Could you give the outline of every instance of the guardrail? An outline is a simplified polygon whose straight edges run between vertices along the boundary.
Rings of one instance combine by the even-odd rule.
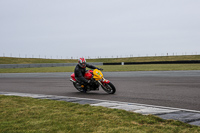
[[[103,65],[130,65],[145,64],[187,64],[200,63],[200,60],[191,60],[187,61],[160,61],[146,62],[125,62],[111,63],[103,63]]]

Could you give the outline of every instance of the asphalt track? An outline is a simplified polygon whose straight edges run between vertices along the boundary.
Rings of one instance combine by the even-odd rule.
[[[78,92],[73,86],[71,82],[69,81],[71,73],[35,73],[3,74],[5,73],[0,74],[0,92],[12,92],[25,93],[40,94],[53,95],[75,97],[96,99],[117,101],[126,102],[145,104],[178,108],[194,110],[200,111],[200,71],[142,71],[140,72],[103,72],[105,78],[111,81],[115,86],[117,90],[115,95],[110,95],[102,90],[86,93],[88,94]]]

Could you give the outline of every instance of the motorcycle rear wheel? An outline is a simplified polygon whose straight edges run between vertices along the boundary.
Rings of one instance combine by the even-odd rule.
[[[79,83],[75,83],[73,82],[74,87],[75,87],[78,91],[83,92],[83,89]]]
[[[110,82],[108,83],[107,83],[103,85],[102,86],[103,90],[109,94],[114,94],[116,91],[116,89],[114,85]]]

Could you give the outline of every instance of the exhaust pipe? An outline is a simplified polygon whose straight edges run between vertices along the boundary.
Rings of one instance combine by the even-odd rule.
[[[70,79],[71,82],[75,83],[77,82],[72,79]]]

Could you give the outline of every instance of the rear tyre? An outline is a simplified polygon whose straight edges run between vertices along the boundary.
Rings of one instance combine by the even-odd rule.
[[[73,82],[74,87],[75,87],[78,91],[83,92],[83,89],[79,83],[75,83]]]
[[[116,91],[116,89],[114,85],[110,82],[108,83],[106,83],[102,86],[103,90],[109,94],[114,94]]]

